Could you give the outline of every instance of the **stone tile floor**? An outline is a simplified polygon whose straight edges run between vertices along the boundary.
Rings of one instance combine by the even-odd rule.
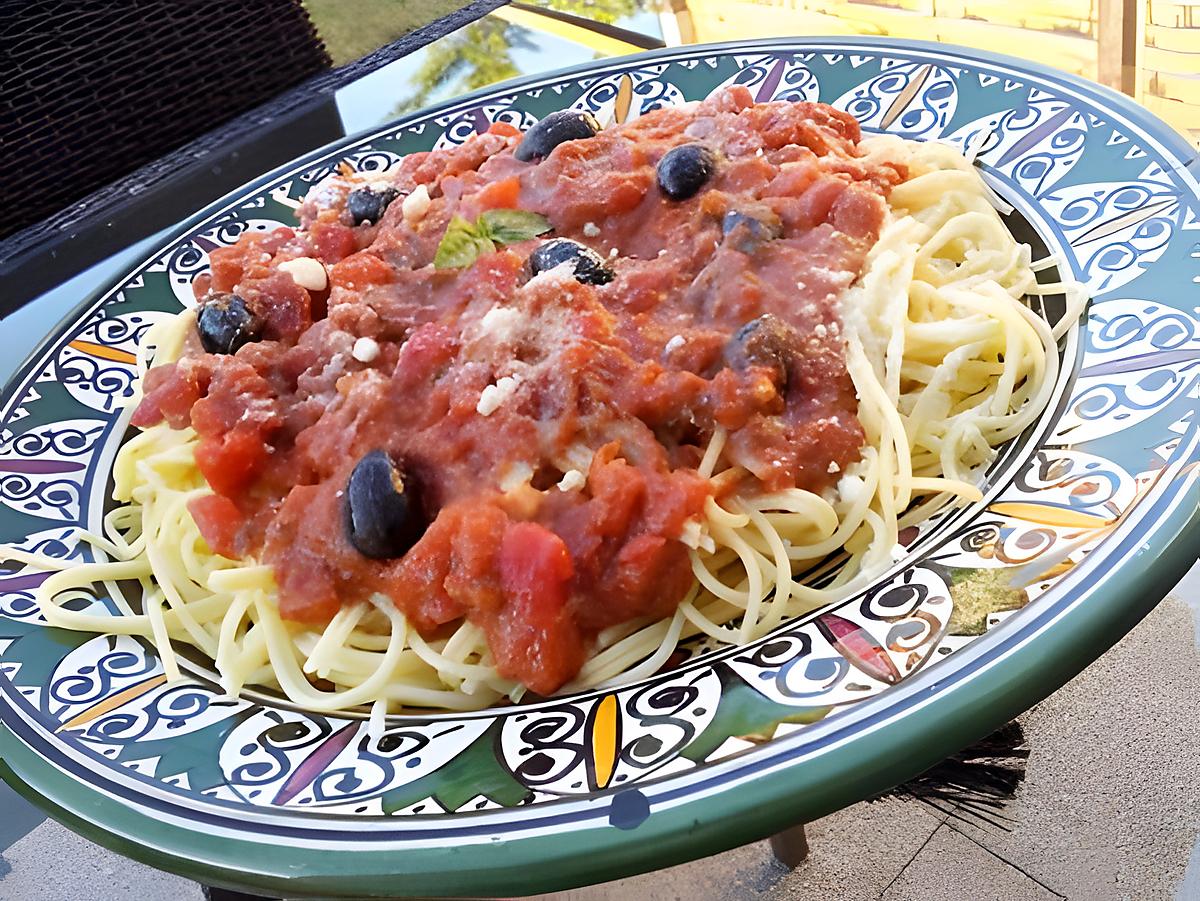
[[[696,862],[609,884],[540,897],[540,901],[613,901],[642,898],[658,901],[823,901],[968,899],[972,901],[1042,901],[1048,899],[1200,901],[1200,565],[1153,613],[1083,674],[1020,718],[1031,751],[1025,782],[1005,811],[1011,830],[962,822],[914,801],[887,800],[856,805],[808,826],[810,857],[792,872],[775,862],[765,841]],[[0,789],[0,899],[7,901],[200,901],[203,892],[194,883],[133,863],[93,845],[39,815],[6,789]]]

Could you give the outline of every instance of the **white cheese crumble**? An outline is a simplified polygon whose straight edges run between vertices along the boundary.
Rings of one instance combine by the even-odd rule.
[[[519,461],[509,465],[499,483],[501,491],[507,493],[529,483],[535,473],[529,463],[523,461]]]
[[[318,182],[307,194],[305,201],[311,203],[318,208],[326,208],[331,206],[347,193],[349,187],[342,176],[332,174]]]
[[[828,334],[828,330],[824,324],[817,324],[814,329],[814,333],[820,338],[825,338]]]
[[[431,200],[426,185],[421,184],[402,200],[401,210],[405,223],[411,226],[423,219],[431,204]]]
[[[563,492],[568,492],[581,489],[586,483],[586,478],[583,473],[575,469],[571,469],[565,473],[557,485],[558,489]]]
[[[486,417],[492,414],[510,398],[518,386],[518,380],[511,376],[506,376],[497,380],[495,384],[486,386],[481,393],[476,409],[478,413]]]
[[[582,232],[586,237],[595,237],[600,235],[600,228],[594,223],[589,221],[583,225]]]
[[[479,322],[481,333],[488,335],[502,341],[512,340],[514,333],[524,318],[521,312],[511,307],[494,306],[486,312]]]
[[[373,338],[363,336],[357,339],[354,344],[351,352],[354,359],[365,363],[369,363],[373,361],[379,356],[380,348],[378,344]]]
[[[843,501],[847,503],[852,504],[858,500],[865,489],[865,485],[862,479],[856,476],[850,475],[845,475],[837,482],[837,490]]]
[[[328,286],[328,280],[325,268],[320,261],[310,257],[301,257],[279,264],[278,269],[291,275],[295,283],[301,287],[311,291],[322,291]]]
[[[686,342],[686,340],[683,336],[676,334],[668,341],[664,348],[664,354],[669,355],[673,353],[684,346]]]
[[[840,467],[836,461],[831,461],[827,467],[827,471],[830,475],[836,473],[840,471]]]
[[[705,525],[695,518],[684,521],[679,539],[686,546],[711,553],[716,551],[715,541],[708,533]]]
[[[610,259],[618,257],[618,248],[614,246],[609,253],[609,257]]]
[[[542,271],[529,280],[525,285],[526,289],[543,285],[567,285],[575,280],[573,263],[565,261],[550,269]]]

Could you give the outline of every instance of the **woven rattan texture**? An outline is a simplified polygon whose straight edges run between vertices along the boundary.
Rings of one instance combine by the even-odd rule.
[[[329,66],[329,58],[302,6],[295,0],[254,0],[250,2],[201,2],[197,0],[135,0],[88,2],[77,0],[0,0],[0,109],[5,120],[0,163],[5,173],[3,192],[6,214],[0,221],[0,238],[62,209],[102,185],[182,145],[198,135],[267,100]]]

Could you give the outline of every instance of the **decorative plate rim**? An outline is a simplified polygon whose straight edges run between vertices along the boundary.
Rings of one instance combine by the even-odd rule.
[[[526,893],[576,886],[677,863],[760,838],[794,823],[798,815],[811,820],[906,779],[1036,703],[1105,651],[1155,605],[1191,564],[1200,535],[1200,487],[1194,474],[1177,473],[1196,459],[1200,427],[1193,423],[1165,468],[1177,470],[1137,505],[1141,514],[1107,539],[1105,552],[1088,558],[1063,580],[1057,601],[986,634],[954,654],[957,666],[921,671],[820,726],[826,740],[801,746],[785,737],[706,766],[707,777],[674,798],[669,777],[647,787],[656,807],[635,831],[590,824],[562,835],[542,834],[509,842],[486,836],[461,837],[461,844],[402,841],[317,855],[254,835],[213,836],[199,824],[166,823],[124,803],[117,788],[85,783],[58,770],[31,747],[42,740],[15,721],[8,703],[0,709],[0,775],[49,813],[94,840],[150,864],[211,883],[301,895],[395,893],[394,879],[404,878],[404,890],[415,894]],[[202,222],[252,196],[266,184],[334,152],[346,152],[398,124],[466,108],[479,99],[614,67],[763,49],[895,51],[1004,68],[1064,86],[1090,104],[1119,114],[1190,165],[1197,157],[1184,139],[1122,94],[1071,75],[1005,55],[931,42],[858,37],[795,37],[691,45],[602,60],[504,82],[435,105],[371,131],[343,138],[295,159],[234,190],[175,228],[152,257],[80,302],[60,323],[75,323]],[[40,341],[4,387],[5,405],[62,330],[58,325]],[[1116,558],[1127,564],[1085,584],[1088,574]],[[888,760],[880,748],[906,750],[902,763]],[[1004,678],[989,681],[983,676],[1005,660]]]

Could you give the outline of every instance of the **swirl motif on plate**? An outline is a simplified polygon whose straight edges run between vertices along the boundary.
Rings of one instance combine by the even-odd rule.
[[[455,115],[436,119],[435,124],[444,130],[432,149],[442,149],[460,145],[475,135],[487,132],[493,123],[502,122],[524,131],[531,127],[538,120],[532,114],[508,104],[487,104]]]
[[[939,136],[953,118],[957,103],[957,81],[960,71],[932,64],[886,60],[879,75],[843,94],[831,104],[855,116],[865,131],[885,131],[911,138],[933,139]]]
[[[1010,109],[998,111],[956,129],[948,139],[963,149],[974,147],[981,162],[1012,181],[1030,196],[1041,197],[1075,166],[1081,157],[1090,134],[1087,118],[1077,107],[1062,99],[1031,88],[1021,103]]]
[[[1175,231],[1182,226],[1183,205],[1179,188],[1165,178],[1148,172],[1136,181],[1091,182],[1055,188],[1041,196],[1040,201],[1053,220],[1060,225],[1070,244],[1070,252],[1078,261],[1085,283],[1093,295],[1116,290],[1131,282],[1163,254]],[[1194,220],[1187,227],[1200,227]]]
[[[5,546],[0,546],[0,565],[6,568],[0,572],[0,616],[12,620],[26,620],[40,624],[45,623],[34,597],[34,592],[53,572],[23,562],[5,561]],[[6,546],[29,553],[39,554],[58,560],[79,556],[78,540],[74,529],[57,528],[34,532],[17,542],[13,542]]]
[[[53,670],[43,702],[44,711],[59,723],[59,729],[74,729],[98,717],[108,710],[162,684],[165,680],[158,656],[139,640],[124,635],[101,635],[87,641],[64,656]]]
[[[753,689],[781,705],[838,706],[877,693],[920,668],[931,655],[949,623],[951,611],[950,593],[944,580],[935,570],[913,567],[867,592],[865,596],[847,601],[801,625],[777,632],[753,649],[730,659],[727,664]]]
[[[1055,426],[1055,440],[1077,444],[1116,435],[1170,408],[1188,404],[1188,387],[1195,387],[1200,376],[1200,326],[1195,318],[1180,310],[1161,303],[1129,298],[1115,298],[1094,303],[1087,322],[1087,352],[1068,408]]]
[[[402,722],[388,726],[377,739],[368,735],[364,725],[311,781],[286,802],[291,806],[319,807],[323,812],[382,813],[382,795],[392,790],[417,781],[442,767],[478,739],[492,725],[487,719],[436,719]]]
[[[647,685],[619,690],[580,702],[568,702],[535,712],[518,712],[504,720],[500,744],[503,763],[521,784],[546,794],[585,794],[635,781],[657,771],[678,758],[678,754],[713,719],[721,692],[720,680],[713,671],[695,670]]]
[[[581,81],[582,95],[572,104],[573,108],[590,112],[604,125],[630,121],[645,113],[664,107],[683,103],[686,98],[672,82],[662,77],[666,66],[652,66],[627,71],[619,74]]]
[[[763,55],[736,56],[738,71],[723,82],[717,89],[733,85],[742,85],[749,89],[755,102],[780,101],[803,101],[814,102],[819,100],[820,86],[817,76],[807,67],[800,54],[784,55]]]
[[[77,401],[98,412],[109,413],[122,407],[131,400],[135,393],[137,354],[139,346],[148,329],[169,314],[152,311],[107,316],[102,312],[70,341],[40,378],[38,382],[55,382],[63,385]]]
[[[70,419],[36,426],[20,433],[5,429],[0,432],[0,504],[31,516],[63,522],[78,522],[80,514],[80,495],[84,479],[96,444],[107,428],[107,422],[88,419]]]

